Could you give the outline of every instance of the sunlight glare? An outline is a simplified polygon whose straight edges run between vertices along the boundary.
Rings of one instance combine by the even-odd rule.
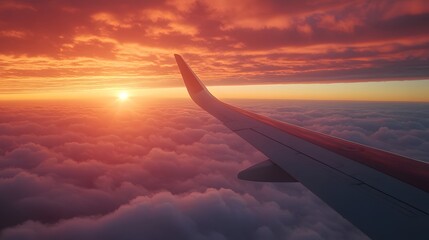
[[[118,95],[118,100],[123,101],[125,101],[129,98],[129,94],[127,92],[123,91],[121,92],[119,92]]]

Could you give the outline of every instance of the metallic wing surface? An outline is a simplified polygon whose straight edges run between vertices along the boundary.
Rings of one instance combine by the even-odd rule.
[[[174,55],[185,84],[190,96],[196,104],[218,119],[227,127],[267,156],[269,159],[239,173],[238,177],[246,180],[276,182],[300,182],[311,191],[372,239],[429,239],[429,164],[402,156],[312,131],[290,124],[274,120],[227,104],[220,101],[210,93],[180,55]]]

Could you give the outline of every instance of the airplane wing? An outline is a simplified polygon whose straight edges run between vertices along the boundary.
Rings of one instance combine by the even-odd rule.
[[[373,239],[429,239],[429,164],[363,145],[344,140],[272,119],[229,105],[220,101],[213,96],[190,68],[180,55],[174,55],[188,92],[195,103],[222,122],[227,127],[267,156],[269,160],[262,162],[237,174],[240,179],[255,181],[282,182],[300,182],[311,191],[366,234]]]

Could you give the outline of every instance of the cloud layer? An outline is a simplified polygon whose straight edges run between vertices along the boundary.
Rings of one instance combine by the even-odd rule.
[[[34,1],[4,0],[0,4],[0,77],[7,80],[0,88],[0,93],[30,92],[35,90],[71,89],[137,86],[176,86],[178,76],[172,53],[182,53],[193,67],[211,84],[257,84],[299,82],[336,82],[405,79],[425,79],[429,76],[428,61],[429,31],[426,23],[429,19],[429,3],[423,0],[407,1],[331,1],[263,1],[247,0],[239,2],[194,0],[138,1],[130,0],[118,1]]]
[[[1,239],[142,239],[164,239],[173,237],[179,239],[366,239],[361,233],[299,184],[274,184],[246,182],[235,179],[237,172],[266,158],[226,128],[216,120],[187,101],[170,102],[101,104],[77,103],[19,103],[0,107],[0,215]],[[266,115],[334,135],[428,161],[429,127],[427,105],[411,104],[386,104],[276,101],[248,102],[239,101],[234,103]]]
[[[320,132],[392,152],[413,158],[429,162],[428,149],[429,134],[428,130],[429,126],[427,104],[423,103],[414,103],[350,102],[336,102],[294,101],[290,104],[283,101],[277,101],[267,100],[267,107],[260,104],[265,102],[258,100],[254,100],[250,103],[243,104],[244,107],[248,108],[267,116]],[[241,100],[235,103],[241,104]]]

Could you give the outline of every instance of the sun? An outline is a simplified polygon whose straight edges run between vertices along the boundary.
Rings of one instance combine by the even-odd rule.
[[[121,101],[125,101],[129,98],[129,94],[127,92],[123,91],[122,91],[120,92],[119,92],[117,96],[119,98],[117,99]]]

